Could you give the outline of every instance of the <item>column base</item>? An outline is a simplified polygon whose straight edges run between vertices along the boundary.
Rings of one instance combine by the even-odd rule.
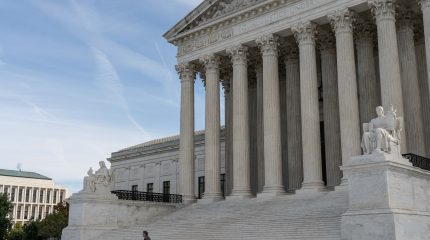
[[[221,194],[222,193],[207,193],[209,194],[204,194],[203,198],[198,200],[197,203],[202,204],[207,204],[214,203],[219,201],[224,200],[224,199]]]
[[[252,198],[253,196],[250,190],[234,190],[234,188],[231,194],[232,195],[227,196],[226,199],[227,200],[240,200]]]
[[[328,191],[324,185],[324,184],[325,183],[317,181],[319,182],[314,182],[302,183],[302,188],[297,190],[296,189],[296,194],[310,193],[321,192],[326,192]]]
[[[283,187],[279,186],[272,186],[270,187],[264,187],[263,192],[257,194],[257,198],[260,199],[268,199],[273,198],[279,196],[285,195],[286,193]]]
[[[182,200],[183,204],[191,204],[196,202],[197,200],[195,196],[193,195],[183,195]]]

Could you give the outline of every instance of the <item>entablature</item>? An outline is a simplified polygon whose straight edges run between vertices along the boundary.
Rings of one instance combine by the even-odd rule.
[[[274,33],[284,37],[292,34],[290,28],[294,25],[301,21],[312,21],[318,24],[324,24],[328,23],[326,16],[337,9],[346,8],[350,8],[360,12],[368,9],[367,0],[346,0],[342,1],[336,0],[265,0],[241,11],[227,15],[219,19],[178,35],[175,39],[171,39],[178,48],[178,62],[189,62],[197,60],[201,56],[205,54],[222,52],[227,48],[235,44],[253,44],[255,38],[263,34]]]

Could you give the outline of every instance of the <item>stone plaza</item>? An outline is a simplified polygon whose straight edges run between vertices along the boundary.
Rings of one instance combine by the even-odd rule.
[[[83,191],[71,197],[70,225],[63,231],[63,239],[137,239],[145,229],[158,239],[379,239],[430,239],[430,171],[430,108],[430,0],[205,0],[163,36],[178,48],[176,69],[181,83],[180,116],[180,135],[145,143],[112,153],[110,170],[101,164],[96,172],[89,171]],[[200,78],[205,85],[205,130],[196,132],[194,128],[194,84]],[[180,201],[153,201],[156,192]],[[220,99],[224,96],[225,124],[221,126]],[[120,191],[130,191],[128,198]],[[142,197],[145,201],[132,201]]]

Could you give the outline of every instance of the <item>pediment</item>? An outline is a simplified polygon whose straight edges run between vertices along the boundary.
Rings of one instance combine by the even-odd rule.
[[[169,40],[180,34],[185,33],[195,28],[206,25],[210,24],[212,22],[225,17],[232,14],[268,0],[205,0],[196,8],[189,14],[165,34],[164,33],[164,37]]]

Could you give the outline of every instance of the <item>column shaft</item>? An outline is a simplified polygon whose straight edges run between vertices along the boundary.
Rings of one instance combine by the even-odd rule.
[[[346,165],[352,156],[361,155],[359,112],[357,89],[356,70],[354,49],[353,32],[353,23],[354,13],[346,9],[336,11],[333,15],[329,15],[336,37],[337,66],[338,74],[339,113],[342,156],[342,165]]]
[[[264,142],[263,109],[263,68],[261,60],[256,62],[256,70],[257,92],[257,119],[256,117],[257,125],[257,151],[258,185],[258,192],[262,192],[264,187]]]
[[[427,67],[427,87],[430,93],[430,0],[419,0],[420,4],[421,2],[421,7],[423,15],[424,31],[425,47],[426,45],[425,51],[426,55]],[[426,110],[430,111],[429,109]]]
[[[358,25],[356,32],[357,70],[359,103],[360,123],[367,123],[375,117],[375,108],[380,105],[379,98],[380,90],[378,86],[376,71],[376,67],[373,38],[374,36],[373,24],[367,22],[363,22]]]
[[[339,105],[337,73],[336,48],[336,43],[333,35],[328,33],[320,38],[321,65],[322,69],[323,105],[324,127],[325,152],[326,160],[326,165],[327,187],[333,187],[339,185],[341,178],[341,172],[339,166],[342,164],[341,159],[342,159],[341,150],[340,134]]]
[[[300,23],[295,27],[293,29],[297,41],[299,45],[300,57],[300,83],[302,134],[303,165],[304,177],[302,185],[302,189],[320,189],[323,187],[322,174],[322,167],[320,133],[319,108],[318,93],[317,68],[316,62],[315,39],[315,24],[308,22],[304,23]]]
[[[247,47],[241,45],[227,50],[227,52],[231,55],[233,64],[233,86],[234,90],[233,97],[233,106],[234,110],[233,115],[233,179],[234,177],[233,188],[231,196],[248,197],[251,195],[250,186],[250,150],[249,117],[248,88],[247,55]]]
[[[424,135],[422,117],[421,101],[419,92],[420,92],[418,80],[417,64],[416,59],[414,41],[414,34],[413,30],[412,13],[411,11],[404,11],[399,15],[398,24],[398,33],[397,31],[399,53],[402,78],[402,88],[404,99],[403,99],[405,107],[404,112],[404,116],[405,128],[407,129],[406,134],[407,148],[409,152],[423,156],[425,154]]]
[[[273,35],[265,35],[256,40],[261,49],[263,61],[263,113],[264,137],[265,185],[263,193],[274,195],[283,193],[282,175],[281,135],[280,110],[279,85],[278,58],[278,39]]]
[[[379,58],[381,93],[382,104],[385,109],[389,109],[392,104],[397,111],[398,116],[404,116],[404,109],[401,82],[400,66],[396,31],[395,20],[395,0],[368,0],[369,4],[376,19],[378,39]],[[409,131],[405,128],[402,132],[401,153],[406,152],[406,146],[405,131]]]
[[[225,196],[229,196],[231,194],[233,182],[232,159],[232,104],[231,77],[224,77],[227,79],[223,79],[224,96],[225,102],[225,128],[224,132],[225,136],[224,135],[225,147],[225,181],[224,186]]]
[[[195,201],[194,188],[194,90],[195,70],[193,64],[181,64],[177,66],[177,71],[179,72],[181,81],[181,98],[180,121],[180,157],[179,161],[180,165],[180,193],[183,197],[184,201]]]
[[[427,87],[428,82],[427,77],[428,79],[427,71],[426,54],[424,38],[423,40],[422,38],[417,41],[415,45],[416,51],[417,65],[419,85],[421,102],[422,103],[423,123],[430,123],[430,97],[429,90]],[[430,157],[430,124],[423,124],[424,137],[425,141],[426,151],[426,157]]]
[[[287,126],[287,149],[288,171],[288,190],[292,191],[300,189],[303,178],[303,169],[301,127],[301,121],[300,90],[300,73],[298,49],[295,43],[290,43],[287,49],[285,61],[286,77],[286,104]]]
[[[219,67],[220,61],[219,57],[212,55],[208,55],[203,60],[205,66],[206,86],[205,118],[205,192],[203,198],[209,202],[221,199],[220,178],[220,91],[219,84],[220,76]]]

